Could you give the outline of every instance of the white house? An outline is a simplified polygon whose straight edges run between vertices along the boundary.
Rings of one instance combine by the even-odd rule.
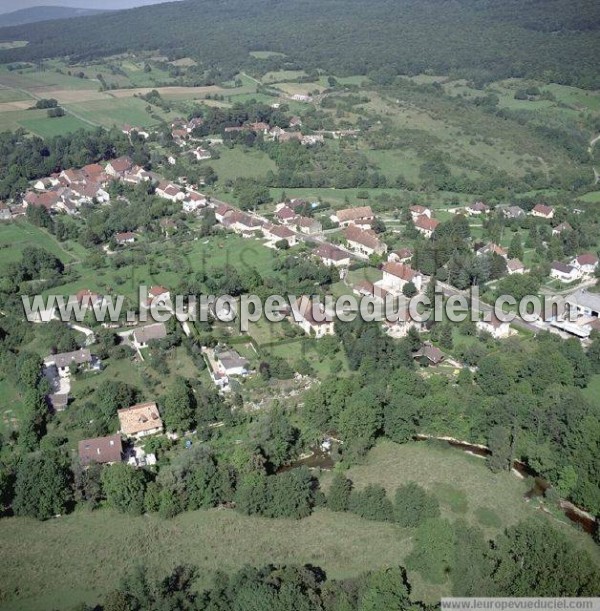
[[[585,253],[578,256],[572,260],[570,264],[578,270],[583,274],[593,274],[598,266],[598,257],[590,253]]]
[[[423,214],[418,217],[414,223],[415,228],[423,235],[427,238],[431,238],[434,232],[439,225],[439,221],[429,217],[425,214]]]
[[[531,210],[530,215],[534,217],[546,219],[552,219],[554,216],[554,210],[552,207],[542,204],[538,204]]]
[[[520,260],[516,259],[509,259],[507,262],[507,271],[509,275],[517,274],[521,274],[525,273],[525,266]]]
[[[140,349],[148,347],[150,341],[164,339],[167,335],[167,331],[165,325],[162,323],[154,323],[139,328],[133,331],[132,336],[132,342],[135,348]]]
[[[432,218],[432,211],[428,208],[424,206],[420,205],[414,205],[409,208],[409,211],[413,222],[416,222],[419,217],[423,216],[427,216],[428,218]]]
[[[496,339],[501,339],[509,337],[511,333],[509,322],[502,321],[494,315],[492,315],[489,321],[482,320],[477,322],[476,325],[478,330],[488,333]]]
[[[288,245],[291,247],[295,246],[297,242],[296,234],[287,227],[279,225],[267,225],[262,228],[264,237],[266,238],[271,245],[273,245],[277,242],[283,240],[287,241]]]
[[[346,227],[350,225],[354,225],[365,229],[369,229],[374,221],[375,217],[370,206],[361,206],[363,207],[358,207],[339,210],[330,217],[333,222],[337,222],[342,227]]]
[[[328,243],[324,243],[317,248],[314,252],[315,255],[320,258],[324,265],[331,267],[346,267],[350,265],[350,254]]]
[[[354,225],[350,225],[345,229],[344,236],[350,249],[356,253],[364,257],[368,257],[375,254],[382,255],[386,252],[387,248],[386,244],[380,241],[375,232],[368,230],[364,230]]]
[[[560,280],[562,282],[571,282],[576,280],[580,278],[581,274],[579,270],[572,266],[556,261],[551,264],[550,277]]]
[[[296,301],[292,311],[292,319],[297,324],[309,335],[319,338],[329,335],[335,335],[333,316],[327,313],[323,304],[319,302],[315,302],[306,296],[303,296]]]
[[[76,351],[65,353],[61,353],[49,356],[44,359],[44,364],[46,368],[55,367],[60,377],[66,377],[70,376],[70,367],[74,364],[79,368],[83,366],[87,368],[99,368],[100,364],[98,360],[92,356],[89,349],[81,349]]]
[[[413,283],[417,291],[421,291],[423,286],[423,276],[417,271],[413,269],[408,265],[400,263],[388,262],[382,268],[383,274],[383,278],[380,285],[391,292],[400,292],[409,282]]]
[[[140,438],[163,432],[163,423],[157,406],[155,402],[150,402],[139,404],[123,409],[117,411],[120,424],[120,432],[127,437]]]

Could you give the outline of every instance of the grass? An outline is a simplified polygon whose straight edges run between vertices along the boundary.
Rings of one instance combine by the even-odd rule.
[[[209,165],[213,167],[221,182],[229,180],[234,180],[239,177],[255,177],[264,175],[270,170],[276,172],[276,165],[266,154],[260,151],[252,150],[248,150],[238,147],[231,149],[223,147],[219,150],[220,155],[220,159],[213,159],[209,160]]]
[[[24,221],[18,221],[0,225],[0,272],[5,272],[8,265],[19,260],[24,249],[30,247],[39,247],[48,251],[58,257],[65,263],[69,263],[73,261],[75,257],[64,250],[63,246],[52,236],[44,230],[36,227]]]
[[[62,117],[50,118],[46,116],[21,121],[20,124],[27,130],[43,138],[50,138],[67,133],[82,129],[91,130],[93,127],[77,118],[68,114]]]
[[[92,100],[76,104],[70,104],[65,107],[76,113],[85,119],[109,127],[115,125],[129,124],[144,127],[157,126],[158,121],[146,111],[147,102],[138,98],[130,97],[123,98],[111,98],[103,100]],[[152,106],[152,113],[161,116],[164,114],[158,109]]]
[[[80,602],[95,603],[138,563],[147,565],[152,575],[161,576],[180,563],[198,565],[200,572],[199,588],[205,587],[216,570],[232,572],[246,564],[258,566],[268,563],[309,563],[323,567],[330,578],[347,578],[373,568],[402,565],[412,548],[411,538],[414,531],[389,524],[366,521],[353,515],[317,509],[311,517],[300,521],[247,517],[228,510],[191,511],[166,522],[156,516],[132,517],[105,510],[90,512],[82,511],[44,523],[22,518],[8,518],[0,521],[0,533],[5,561],[0,568],[0,578],[3,585],[0,609],[36,611],[51,608],[68,608]],[[523,500],[524,483],[508,473],[493,476],[481,460],[456,450],[446,450],[424,443],[413,443],[400,446],[386,441],[371,451],[364,465],[352,467],[348,473],[358,489],[373,482],[383,484],[392,494],[396,486],[415,480],[438,495],[441,484],[449,480],[456,482],[452,495],[466,498],[468,508],[463,517],[484,527],[487,535],[493,536],[503,527],[539,512]],[[441,595],[449,595],[447,584],[434,587],[424,583],[417,574],[409,573],[415,598],[432,602]],[[562,526],[576,543],[586,547],[598,558],[598,551],[590,539],[569,526]],[[443,515],[455,520],[456,514],[443,505]],[[327,472],[322,478],[325,489],[333,475]]]

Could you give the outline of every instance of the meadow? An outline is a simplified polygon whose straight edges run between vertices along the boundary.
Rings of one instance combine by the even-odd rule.
[[[92,512],[84,510],[43,523],[23,518],[0,519],[0,545],[4,556],[12,559],[0,567],[0,579],[3,585],[0,609],[15,611],[33,611],[72,606],[82,601],[94,603],[138,563],[146,564],[153,575],[162,575],[180,563],[194,564],[200,567],[199,588],[206,586],[212,574],[219,569],[232,572],[246,564],[257,566],[267,563],[309,563],[323,567],[331,579],[358,575],[366,569],[402,564],[411,550],[413,530],[385,523],[369,522],[351,514],[318,509],[309,518],[297,521],[242,516],[230,510],[204,510],[186,513],[167,521],[153,515],[131,517],[103,509]],[[359,489],[371,482],[384,485],[392,496],[396,486],[415,480],[434,493],[440,501],[443,515],[453,520],[463,518],[483,528],[490,537],[504,527],[541,512],[522,498],[527,485],[511,474],[492,475],[482,460],[456,450],[442,449],[420,441],[402,446],[385,441],[372,450],[364,464],[350,469],[348,475]],[[431,602],[441,595],[448,594],[448,584],[433,586],[425,582],[416,574],[408,573],[416,598]],[[573,540],[598,558],[598,552],[591,540],[571,527],[557,522]],[[326,490],[332,473],[324,473],[321,479]]]

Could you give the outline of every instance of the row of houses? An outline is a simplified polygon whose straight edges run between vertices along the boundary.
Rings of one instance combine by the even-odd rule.
[[[550,272],[550,277],[565,283],[572,282],[592,275],[598,267],[598,257],[591,253],[584,253],[576,257],[567,264],[559,261],[552,262]]]

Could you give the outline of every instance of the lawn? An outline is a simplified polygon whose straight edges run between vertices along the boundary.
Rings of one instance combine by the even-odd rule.
[[[65,108],[71,110],[85,119],[109,127],[115,125],[121,126],[127,124],[143,127],[157,126],[158,121],[146,111],[147,102],[138,98],[130,97],[112,98],[100,100],[91,100],[80,103],[69,104]],[[162,111],[152,106],[152,114],[163,115]]]

